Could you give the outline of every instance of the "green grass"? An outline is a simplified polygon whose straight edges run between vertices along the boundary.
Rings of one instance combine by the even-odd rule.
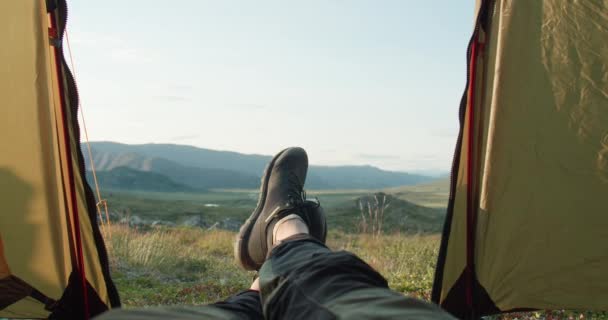
[[[109,231],[108,249],[111,259],[112,276],[119,290],[123,304],[128,307],[159,305],[200,305],[221,299],[248,287],[252,274],[240,270],[233,262],[232,245],[233,233],[219,230],[207,231],[191,228],[167,228],[142,231],[123,225],[113,225]]]
[[[249,287],[254,274],[240,269],[234,264],[232,243],[236,233],[223,230],[206,230],[201,228],[167,227],[148,227],[139,229],[116,223],[105,234],[111,259],[112,276],[119,290],[123,304],[126,308],[162,305],[200,305],[215,302]],[[328,236],[328,246],[335,250],[348,250],[358,255],[384,275],[393,290],[422,299],[429,299],[440,238],[438,234],[418,233],[422,231],[437,231],[444,218],[440,216],[447,201],[447,181],[431,184],[382,190],[399,199],[404,199],[415,204],[435,208],[430,211],[410,204],[404,204],[386,218],[386,225],[397,226],[405,210],[410,217],[405,226],[394,229],[399,231],[375,237],[355,232],[359,215],[355,200],[377,191],[371,190],[334,190],[308,191],[309,198],[318,197],[326,210],[329,225],[333,227]],[[179,222],[183,216],[200,215],[209,220],[217,220],[228,217],[244,221],[257,201],[257,190],[215,190],[206,193],[139,192],[110,191],[104,193],[112,210],[145,218]],[[608,319],[608,314],[558,310],[495,316],[487,319]],[[219,207],[206,207],[211,202]]]
[[[236,189],[232,190],[217,190],[199,193],[122,191],[106,191],[104,195],[114,212],[123,217],[135,215],[148,221],[155,220],[171,221],[179,224],[184,219],[193,215],[201,216],[209,226],[223,219],[230,218],[238,222],[244,221],[256,205],[258,194],[257,190]],[[357,199],[373,194],[377,190],[313,190],[308,192],[308,199],[316,198],[320,201],[328,217],[328,223],[338,229],[348,232],[358,231],[361,212],[358,206]],[[443,221],[444,208],[435,208],[431,210],[410,205],[401,201],[393,201],[387,212],[387,222],[384,226],[386,231],[435,232],[439,230]],[[395,190],[397,198],[403,200],[404,190]],[[415,199],[419,203],[426,201],[421,195]],[[219,205],[215,207],[205,206],[209,204]]]
[[[211,203],[219,204],[223,207],[233,209],[238,212],[243,210],[248,211],[255,206],[259,190],[255,189],[218,189],[205,192],[160,192],[113,190],[106,190],[103,195],[114,209],[123,210],[129,208],[136,210],[136,214],[147,216],[170,216],[176,213],[191,212],[201,213],[204,204]],[[341,208],[360,197],[382,191],[418,205],[436,208],[446,208],[449,193],[447,180],[441,180],[433,183],[380,190],[307,190],[308,198],[318,198],[326,209]],[[212,214],[220,209],[206,209]]]
[[[387,280],[392,289],[399,292],[428,300],[430,297],[436,259],[438,252],[440,238],[439,235],[412,235],[408,236],[397,234],[374,237],[366,234],[350,234],[339,232],[330,232],[328,239],[328,246],[334,250],[345,250],[353,252],[381,273]]]
[[[185,216],[194,215],[200,215],[209,220],[216,220],[227,217],[230,217],[243,220],[250,214],[251,208],[255,207],[257,199],[257,193],[245,192],[233,193],[223,192],[187,193],[161,192],[139,192],[109,191],[104,194],[105,198],[111,206],[112,210],[118,212],[122,215],[136,215],[143,218],[152,219],[159,219],[169,221],[178,221]],[[217,207],[206,207],[205,204],[215,204],[220,205]]]
[[[390,188],[383,190],[385,192],[393,195],[404,200],[406,200],[419,205],[434,208],[447,208],[447,201],[449,197],[449,178],[444,178],[433,182],[419,185]]]
[[[113,225],[110,229],[111,233],[106,235],[111,261],[112,277],[119,290],[124,307],[128,308],[165,305],[203,305],[223,299],[250,286],[254,274],[239,269],[233,261],[232,245],[235,233],[221,230],[206,231],[198,228],[155,228],[144,231],[135,229],[124,225]],[[376,237],[365,235],[331,231],[328,237],[328,246],[335,250],[347,250],[356,254],[385,276],[391,288],[398,292],[426,300],[430,298],[434,270],[440,238],[438,235],[383,235]],[[547,315],[552,315],[553,319],[608,319],[608,314],[557,310],[513,314],[491,317],[487,319],[550,319]]]
[[[239,269],[234,262],[232,245],[235,233],[220,230],[206,231],[194,228],[162,228],[144,231],[121,225],[113,225],[110,230],[108,246],[111,257],[112,274],[126,307],[158,305],[203,304],[212,302],[249,287],[253,274]],[[384,274],[393,289],[403,293],[429,299],[432,279],[439,240],[439,236],[409,236],[389,235],[377,237],[347,234],[340,232],[330,232],[327,245],[334,250],[348,250],[358,255],[379,271]]]

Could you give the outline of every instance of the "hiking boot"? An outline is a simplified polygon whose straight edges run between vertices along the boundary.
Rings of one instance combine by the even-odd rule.
[[[262,177],[259,199],[256,208],[241,228],[235,244],[235,257],[239,265],[248,270],[259,270],[273,246],[273,227],[278,220],[291,214],[297,214],[307,226],[312,237],[324,242],[326,237],[326,227],[325,216],[318,202],[307,201],[303,187],[305,182],[308,166],[308,158],[304,149],[295,147],[283,150],[274,157],[266,168]]]

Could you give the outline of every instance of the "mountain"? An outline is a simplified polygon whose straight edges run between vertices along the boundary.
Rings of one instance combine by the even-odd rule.
[[[96,171],[108,171],[118,167],[126,167],[145,172],[152,172],[164,175],[175,182],[199,189],[226,188],[255,188],[259,186],[260,177],[271,156],[204,149],[191,146],[168,144],[153,144],[131,145],[109,142],[91,142]],[[309,169],[306,185],[307,189],[375,189],[417,184],[433,180],[427,176],[382,170],[371,166],[316,166],[312,165]],[[85,159],[85,164],[90,165],[89,159]],[[89,158],[86,151],[85,158]]]
[[[239,172],[247,174],[251,176],[260,176],[264,169],[267,163],[271,160],[271,156],[245,154],[227,151],[219,151],[194,147],[193,146],[169,144],[151,144],[131,145],[112,142],[91,142],[91,146],[96,153],[113,155],[136,154],[148,159],[156,159],[160,158],[187,167],[194,167],[210,169],[220,169],[232,172]],[[106,160],[113,160],[113,157]]]
[[[106,189],[140,190],[147,191],[180,192],[193,191],[195,190],[191,187],[177,183],[165,176],[157,173],[141,171],[125,167],[117,167],[107,171],[100,171],[96,172],[97,180],[101,188]],[[88,170],[87,175],[88,181],[93,181],[92,172]]]
[[[120,150],[119,152],[99,152],[97,148],[92,145],[92,152],[96,170],[100,172],[108,171],[118,168],[126,167],[141,172],[151,172],[165,176],[173,181],[189,186],[195,189],[228,188],[256,188],[259,184],[260,178],[254,175],[222,169],[214,169],[185,166],[181,164],[163,158],[149,157],[133,152]],[[85,152],[85,164],[90,165],[87,154]]]
[[[314,189],[376,189],[407,185],[412,185],[432,180],[432,178],[400,172],[387,171],[367,165],[361,166],[339,166],[335,167],[323,166],[311,166],[309,170],[309,175],[307,179],[307,185]]]
[[[404,186],[389,188],[385,188],[384,191],[404,200],[411,201],[428,207],[437,208],[447,208],[450,191],[450,177],[444,177],[411,186]]]
[[[431,233],[440,232],[445,218],[445,209],[441,208],[431,208],[419,205],[383,192],[379,192],[374,194],[357,197],[357,198],[341,207],[332,209],[332,214],[327,217],[328,224],[348,230],[350,227],[354,226],[355,230],[362,232],[362,222],[366,221],[368,232],[376,217],[381,217],[383,231],[388,232],[394,232],[398,231]],[[382,214],[377,210],[384,207],[385,209]],[[375,215],[376,211],[380,214]]]
[[[388,188],[385,191],[389,193],[396,194],[407,192],[432,193],[440,193],[449,194],[450,188],[450,177],[442,177],[423,182],[414,186],[403,186]]]

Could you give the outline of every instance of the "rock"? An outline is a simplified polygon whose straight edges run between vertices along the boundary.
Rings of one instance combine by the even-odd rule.
[[[204,227],[205,225],[203,218],[199,215],[194,215],[196,216],[191,216],[182,221],[181,224],[182,226],[193,227]]]
[[[132,226],[141,226],[146,224],[146,221],[138,216],[136,215],[134,215],[130,217],[129,224]]]
[[[218,228],[220,223],[219,222],[215,222],[214,224],[207,229],[208,231],[215,230]]]
[[[118,211],[114,210],[110,210],[109,213],[109,217],[111,221],[119,221],[123,215],[123,214]],[[105,220],[105,215],[104,218]]]
[[[222,220],[220,224],[221,228],[232,231],[238,231],[242,223],[241,221],[231,218],[224,218],[226,219]]]
[[[155,220],[149,225],[152,227],[163,227],[161,226],[171,227],[175,226],[175,223],[168,221],[159,220]]]
[[[165,224],[164,221],[158,220],[156,220],[151,223],[151,227],[155,227],[162,226]]]
[[[136,215],[133,215],[129,217],[123,217],[118,220],[119,223],[123,224],[127,224],[130,226],[141,226],[146,225],[149,223],[147,221],[143,219]]]

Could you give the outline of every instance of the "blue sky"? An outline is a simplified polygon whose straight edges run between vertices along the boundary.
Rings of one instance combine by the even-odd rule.
[[[99,1],[71,0],[68,27],[78,84],[91,140],[107,140],[128,143],[174,143],[248,153],[273,154],[286,146],[299,145],[308,150],[311,163],[328,165],[371,164],[385,169],[420,172],[449,170],[458,127],[457,111],[465,80],[465,50],[472,28],[474,1],[341,0],[271,1],[202,0],[192,1]]]

